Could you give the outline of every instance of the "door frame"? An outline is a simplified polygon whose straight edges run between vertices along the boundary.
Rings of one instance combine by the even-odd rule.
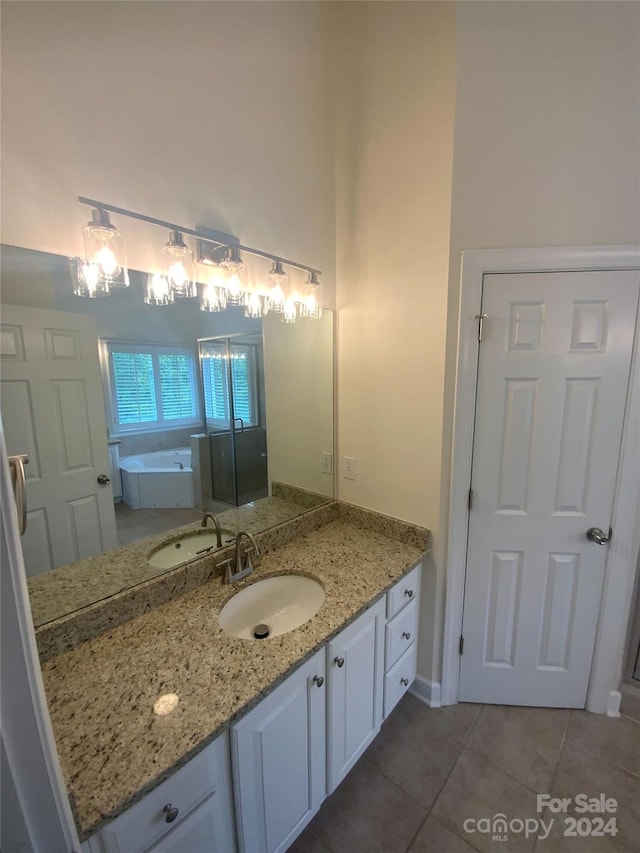
[[[459,646],[462,624],[469,512],[468,491],[470,487],[479,347],[477,317],[481,311],[483,275],[495,273],[584,271],[605,270],[640,270],[640,245],[612,246],[471,250],[462,252],[451,466],[446,571],[446,587],[442,685],[442,705],[457,703],[460,667]],[[626,639],[640,538],[637,519],[640,508],[640,486],[633,464],[640,454],[640,321],[637,315],[627,401],[612,516],[613,538],[608,550],[586,705],[587,710],[617,716],[620,698],[618,690],[623,672]]]
[[[59,759],[45,694],[30,606],[17,517],[2,423],[0,418],[0,555],[2,566],[2,725],[2,738],[20,807],[33,850],[38,853],[53,849],[79,851],[80,847]]]

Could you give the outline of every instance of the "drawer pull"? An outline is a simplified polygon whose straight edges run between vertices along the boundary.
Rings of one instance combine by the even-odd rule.
[[[336,657],[334,659],[334,663],[341,669],[344,665],[344,661],[345,663],[344,657]]]
[[[314,676],[313,681],[319,688],[323,686],[324,682],[324,677],[322,676],[316,676],[318,675]]]
[[[402,686],[408,686],[409,682],[407,678],[402,678],[401,681]]]
[[[404,594],[410,598],[412,598],[414,593],[413,589],[407,589]]]
[[[165,813],[165,822],[172,823],[178,816],[180,810],[176,807],[172,807],[171,803],[169,803],[164,806],[163,812]]]

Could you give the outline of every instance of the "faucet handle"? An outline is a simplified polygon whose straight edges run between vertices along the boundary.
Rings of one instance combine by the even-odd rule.
[[[229,558],[220,562],[217,567],[222,570],[224,570],[224,574],[223,583],[231,583],[233,580],[233,558]]]

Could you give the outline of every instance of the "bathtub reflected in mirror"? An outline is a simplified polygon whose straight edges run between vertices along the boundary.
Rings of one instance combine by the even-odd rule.
[[[232,532],[239,523],[256,533],[333,498],[333,477],[322,472],[322,455],[333,453],[333,315],[328,310],[321,320],[287,325],[271,314],[262,320],[248,319],[238,307],[212,315],[201,312],[195,299],[162,308],[143,305],[139,274],[131,272],[131,286],[102,299],[82,299],[72,294],[67,258],[2,245],[2,391],[0,406],[9,453],[29,452],[32,463],[27,467],[28,527],[22,542],[30,588],[41,588],[37,600],[50,600],[40,617],[31,597],[36,626],[149,578],[149,569],[126,578],[119,569],[82,584],[87,592],[71,591],[75,570],[95,554],[161,535],[188,524],[197,526],[205,510],[225,517],[224,529]],[[170,385],[176,378],[191,391],[168,400],[159,376]],[[39,353],[34,376],[28,376],[34,345]],[[222,366],[232,380],[226,391],[221,387]],[[215,353],[223,356],[212,371]]]

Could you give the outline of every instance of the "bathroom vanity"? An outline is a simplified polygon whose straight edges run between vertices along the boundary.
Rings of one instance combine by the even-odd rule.
[[[382,721],[414,680],[421,560],[428,547],[428,531],[335,503],[330,521],[266,553],[254,574],[230,589],[217,576],[200,586],[44,662],[42,668],[56,740],[80,838],[91,853],[160,851],[176,853],[285,851],[376,736]],[[260,641],[240,639],[224,633],[216,620],[221,608],[237,591],[258,579],[285,574],[313,576],[324,587],[326,598],[318,613],[305,624],[285,634]],[[163,717],[154,712],[154,702],[168,695],[177,696],[177,705]]]

